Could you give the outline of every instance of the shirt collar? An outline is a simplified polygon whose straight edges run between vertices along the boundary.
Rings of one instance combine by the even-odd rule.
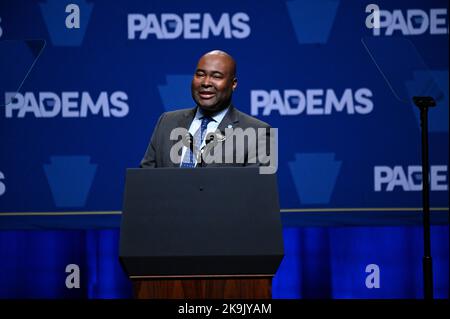
[[[228,105],[228,107],[215,114],[212,116],[211,117],[215,122],[220,123],[225,116],[228,111],[230,107]],[[199,120],[205,115],[200,107],[197,107],[195,118],[197,120]]]

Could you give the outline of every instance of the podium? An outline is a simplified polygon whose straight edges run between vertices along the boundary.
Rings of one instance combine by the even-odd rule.
[[[196,299],[221,298],[246,299],[271,299],[271,283],[284,255],[276,178],[275,174],[260,174],[258,167],[207,167],[190,169],[170,168],[148,169],[128,169],[126,178],[123,211],[120,234],[119,259],[124,270],[133,283],[135,298]]]

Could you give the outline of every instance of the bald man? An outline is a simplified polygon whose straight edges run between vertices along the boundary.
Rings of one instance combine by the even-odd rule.
[[[192,81],[191,88],[192,97],[196,104],[194,108],[163,113],[160,117],[154,130],[144,157],[141,162],[140,167],[145,168],[174,167],[190,168],[202,166],[252,166],[261,164],[260,158],[252,150],[252,146],[258,145],[258,139],[266,141],[270,128],[268,124],[237,110],[232,104],[232,95],[237,86],[236,63],[232,57],[224,51],[214,50],[203,55],[198,62]],[[234,130],[239,132],[238,128],[246,130],[250,128],[257,132],[255,138],[249,138],[242,153],[225,148],[226,134]],[[212,161],[203,160],[203,156],[198,156],[212,139],[217,147],[217,140],[222,151],[219,159]],[[178,133],[178,139],[173,139]],[[182,135],[183,129],[186,134]]]

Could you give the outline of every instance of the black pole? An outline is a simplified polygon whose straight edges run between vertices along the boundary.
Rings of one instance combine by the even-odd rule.
[[[413,99],[415,104],[419,107],[420,111],[421,134],[422,144],[422,181],[423,187],[422,191],[423,205],[423,226],[424,242],[423,269],[424,291],[424,299],[433,299],[433,277],[432,266],[431,247],[430,224],[430,214],[429,191],[430,187],[429,182],[429,161],[428,138],[428,108],[437,105],[432,97],[414,97]]]
[[[424,295],[425,299],[433,299],[433,288],[432,265],[431,249],[430,226],[429,194],[429,167],[428,144],[428,107],[421,107],[420,111],[422,138],[422,176],[423,188],[422,192],[423,202],[423,223],[424,245],[423,267],[424,281]]]

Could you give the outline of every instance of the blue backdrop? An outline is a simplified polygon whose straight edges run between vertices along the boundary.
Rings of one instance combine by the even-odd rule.
[[[211,49],[221,49],[230,53],[238,63],[238,84],[233,103],[241,110],[271,124],[279,133],[279,154],[278,177],[286,255],[274,282],[274,296],[280,298],[422,298],[421,259],[423,249],[420,222],[421,192],[420,130],[417,109],[410,101],[413,95],[434,95],[438,106],[430,110],[430,173],[433,220],[432,237],[436,297],[448,298],[449,283],[448,186],[448,1],[378,1],[379,12],[367,7],[370,2],[335,0],[279,0],[210,2],[186,1],[165,1],[5,0],[0,6],[0,297],[67,297],[110,298],[131,296],[130,286],[117,261],[118,233],[126,167],[138,167],[158,116],[165,111],[194,106],[190,94],[190,81],[198,58]],[[66,289],[64,267],[72,263],[80,266],[82,282],[80,289]],[[379,268],[380,287],[369,288],[365,283],[373,264]]]

